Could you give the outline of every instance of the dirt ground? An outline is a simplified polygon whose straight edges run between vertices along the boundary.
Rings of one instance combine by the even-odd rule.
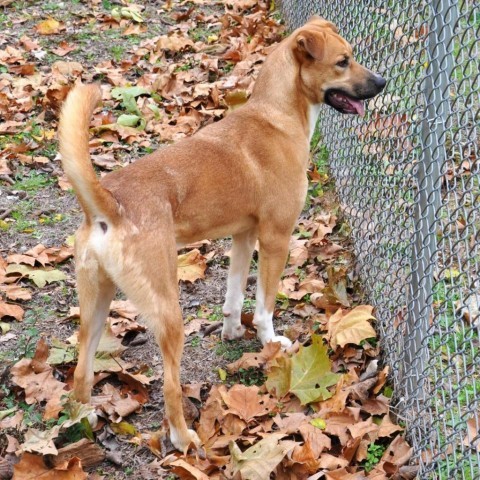
[[[119,113],[108,98],[103,111],[94,118],[97,166],[100,175],[126,164],[164,143],[193,132],[203,124],[218,120],[230,106],[227,97],[219,102],[216,94],[196,97],[190,93],[197,78],[227,83],[238,73],[240,61],[234,49],[228,50],[214,43],[224,35],[225,24],[220,20],[229,2],[216,1],[174,2],[144,1],[140,10],[143,22],[136,22],[131,12],[123,12],[120,21],[113,13],[131,5],[127,2],[91,0],[55,3],[34,1],[17,1],[0,8],[0,48],[7,52],[0,59],[0,87],[11,81],[21,94],[13,112],[0,93],[0,114],[5,116],[0,136],[0,256],[5,259],[11,255],[24,254],[40,243],[47,247],[71,245],[72,237],[83,216],[72,191],[62,187],[62,176],[55,137],[56,117],[63,86],[50,83],[58,67],[70,85],[75,75],[62,66],[53,67],[57,61],[70,62],[67,67],[74,70],[76,61],[83,69],[83,80],[123,86],[138,85],[166,69],[177,84],[161,83],[159,90],[167,100],[160,116],[142,100],[136,100],[148,122],[145,131],[122,129],[105,131],[108,118]],[[310,172],[312,187],[295,237],[289,265],[285,272],[282,294],[278,299],[275,324],[277,332],[302,340],[309,328],[305,326],[313,315],[329,309],[309,303],[310,295],[298,295],[299,284],[310,278],[330,284],[327,297],[335,306],[357,304],[358,298],[347,225],[343,223],[325,164],[325,152],[318,148],[316,136],[312,147],[320,154]],[[231,343],[221,342],[221,306],[225,295],[230,239],[199,245],[200,254],[208,260],[205,278],[190,282],[180,282],[181,305],[188,334],[181,369],[181,384],[202,384],[201,397],[204,402],[211,385],[220,383],[255,385],[259,378],[240,373],[226,375],[226,365],[236,360],[245,352],[259,351],[262,347],[254,337]],[[8,321],[8,329],[0,339],[0,411],[9,405],[7,399],[22,393],[11,381],[10,368],[21,359],[32,357],[39,339],[44,338],[50,346],[57,338],[65,342],[78,328],[78,318],[72,318],[71,308],[77,306],[73,258],[54,265],[67,277],[31,290],[32,299],[9,301],[25,310],[23,321]],[[123,359],[156,379],[148,387],[148,401],[127,420],[140,432],[162,429],[163,409],[161,356],[150,332],[137,329],[123,336]],[[96,440],[110,452],[103,462],[87,469],[90,479],[179,478],[171,473],[159,476],[155,455],[144,444],[140,446],[106,428]],[[204,45],[202,52],[213,57],[200,60],[210,67],[208,75],[197,68],[198,57],[180,52],[157,58],[148,41],[170,32],[177,24],[192,38]],[[255,59],[245,65],[239,81],[247,95],[263,58],[252,45]],[[277,22],[279,15],[273,11],[261,31],[266,47],[280,40],[283,34]],[[254,255],[245,305],[246,320],[254,309],[256,256]],[[318,218],[327,236],[308,253],[305,247]],[[38,410],[22,402],[30,426],[43,425]],[[257,20],[254,11],[252,23],[246,22],[245,33],[235,26],[230,31],[228,41],[247,34]],[[69,380],[72,364],[55,371],[60,380]],[[53,18],[58,24],[47,24],[55,33],[40,33],[39,24]],[[197,419],[200,402],[189,402],[190,418]],[[22,443],[23,433],[12,427],[4,431]],[[124,98],[123,108],[133,117],[139,111]],[[107,381],[117,386],[116,379],[109,378],[95,385],[98,394]],[[7,447],[7,439],[0,436],[0,457]],[[164,454],[173,451],[168,442],[163,443]],[[253,45],[258,39],[253,33],[246,44]],[[239,24],[246,13],[242,10],[236,17]],[[152,127],[160,117],[164,123],[159,127]],[[184,23],[196,18],[195,28]],[[295,258],[304,252],[306,256],[302,261]],[[180,79],[190,86],[177,86]],[[345,365],[337,358],[338,370]],[[148,71],[144,59],[149,55]],[[130,27],[133,33],[123,34]]]

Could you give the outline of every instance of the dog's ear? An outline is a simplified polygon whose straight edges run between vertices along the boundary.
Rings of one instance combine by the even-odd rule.
[[[318,15],[313,15],[306,24],[312,24],[321,28],[326,28],[331,29],[334,33],[338,33],[338,30],[335,24],[331,22],[326,20]]]
[[[297,48],[300,53],[304,56],[308,58],[312,58],[319,61],[323,59],[325,51],[325,34],[321,33],[304,31],[298,34],[296,41]]]

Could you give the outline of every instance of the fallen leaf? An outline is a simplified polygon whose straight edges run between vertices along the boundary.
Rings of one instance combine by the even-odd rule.
[[[52,469],[46,466],[41,456],[25,453],[22,457],[19,463],[14,466],[14,480],[21,480],[87,480],[87,474],[83,471],[80,460],[75,457],[67,462]]]
[[[43,337],[38,343],[34,357],[31,359],[25,358],[16,363],[11,369],[12,381],[25,390],[25,400],[27,404],[39,403],[43,401],[47,402],[44,413],[44,419],[56,418],[62,408],[61,397],[66,394],[65,388],[66,384],[57,380],[53,374],[53,369],[46,363],[48,356],[48,347]]]
[[[291,358],[291,372],[290,391],[298,397],[303,405],[331,397],[332,393],[326,388],[336,384],[341,375],[337,374],[331,372],[331,366],[328,354],[328,348],[324,345],[321,337],[317,335],[312,335],[312,345],[307,347],[301,346],[299,352]]]
[[[178,266],[177,273],[179,281],[187,281],[192,283],[199,279],[205,278],[205,271],[207,266],[205,257],[200,252],[198,249],[194,249],[185,254],[179,255],[178,258]]]
[[[36,25],[36,29],[39,34],[44,35],[50,35],[58,33],[65,28],[62,23],[58,21],[51,17],[43,21]]]
[[[20,449],[24,452],[34,452],[43,455],[57,455],[57,449],[53,441],[58,437],[60,430],[60,426],[56,426],[50,429],[42,431],[37,429],[30,428],[25,434],[25,439]]]
[[[260,394],[259,387],[255,386],[248,387],[241,384],[236,384],[228,391],[221,391],[221,396],[228,408],[228,412],[233,413],[247,422],[247,423],[251,421],[256,417],[266,415],[273,411],[276,407],[276,400],[267,395]]]
[[[6,303],[0,298],[0,319],[7,317],[11,317],[18,321],[22,321],[24,314],[24,309],[18,305],[14,305]]]
[[[343,347],[349,343],[358,345],[363,340],[370,338],[376,338],[376,332],[368,320],[376,320],[372,315],[373,307],[364,305],[356,307],[345,315],[343,310],[339,309],[328,321],[328,336],[331,347],[335,350],[339,346]]]
[[[243,452],[234,441],[230,445],[230,451],[235,474],[239,472],[244,480],[264,480],[269,478],[272,472],[283,459],[288,452],[294,448],[296,442],[279,442],[279,440],[285,436],[277,433],[268,436]]]
[[[6,273],[8,274],[19,274],[23,277],[26,277],[33,281],[39,288],[42,288],[48,283],[60,281],[67,279],[65,273],[59,270],[54,269],[50,268],[33,268],[26,265],[12,264],[7,266]]]

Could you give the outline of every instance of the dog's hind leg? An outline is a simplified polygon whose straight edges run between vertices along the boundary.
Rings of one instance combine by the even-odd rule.
[[[244,299],[244,292],[249,271],[251,260],[257,237],[257,231],[253,229],[233,236],[229,270],[227,284],[227,291],[224,306],[223,304],[224,322],[222,332],[222,337],[225,341],[243,337],[245,330],[241,323],[241,315]]]
[[[162,354],[164,367],[164,388],[165,414],[170,426],[170,438],[173,444],[178,450],[183,451],[192,445],[200,446],[201,442],[194,431],[187,429],[183,411],[180,377],[180,366],[184,343],[184,329],[181,309],[179,303],[179,293],[177,277],[177,252],[174,237],[164,236],[156,232],[146,232],[129,239],[123,247],[123,267],[121,272],[115,276],[119,286],[135,305],[154,333]],[[166,225],[169,219],[165,219],[165,229],[173,232],[173,226]]]
[[[270,342],[280,342],[283,348],[287,348],[291,345],[291,341],[287,338],[283,336],[276,336],[273,327],[273,315],[280,279],[288,256],[290,236],[290,229],[286,232],[282,230],[272,228],[268,228],[261,232],[259,238],[260,247],[259,254],[259,277],[257,281],[256,306],[253,323],[256,327],[257,331],[257,335],[263,344]]]
[[[101,336],[104,329],[105,321],[108,315],[110,304],[115,294],[115,285],[100,266],[94,256],[81,251],[77,248],[76,266],[77,276],[77,285],[80,308],[80,329],[78,338],[79,344],[79,354],[77,366],[74,373],[74,396],[76,400],[85,403],[90,403],[92,385],[94,374],[93,365],[95,353]]]

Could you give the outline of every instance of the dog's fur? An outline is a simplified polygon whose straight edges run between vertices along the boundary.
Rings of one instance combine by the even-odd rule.
[[[78,196],[86,218],[76,234],[76,267],[81,316],[78,365],[75,372],[74,397],[81,402],[89,403],[93,378],[93,359],[117,285],[131,299],[153,330],[163,355],[165,408],[170,427],[170,439],[180,451],[200,442],[195,432],[187,429],[183,414],[179,371],[184,339],[177,281],[177,248],[204,238],[234,237],[224,311],[223,339],[240,338],[244,332],[240,317],[251,256],[258,238],[260,262],[254,321],[261,342],[280,341],[285,348],[291,341],[274,333],[272,318],[279,280],[287,258],[290,236],[305,200],[307,189],[306,171],[309,160],[309,143],[321,104],[326,103],[345,113],[364,113],[359,99],[371,98],[382,90],[385,81],[354,61],[350,45],[338,34],[334,25],[316,16],[280,44],[268,57],[260,73],[250,100],[243,106],[222,120],[206,127],[193,136],[145,157],[99,181],[91,165],[88,143],[88,128],[91,115],[101,98],[98,85],[76,86],[69,95],[62,110],[59,129],[60,149],[64,169]]]

